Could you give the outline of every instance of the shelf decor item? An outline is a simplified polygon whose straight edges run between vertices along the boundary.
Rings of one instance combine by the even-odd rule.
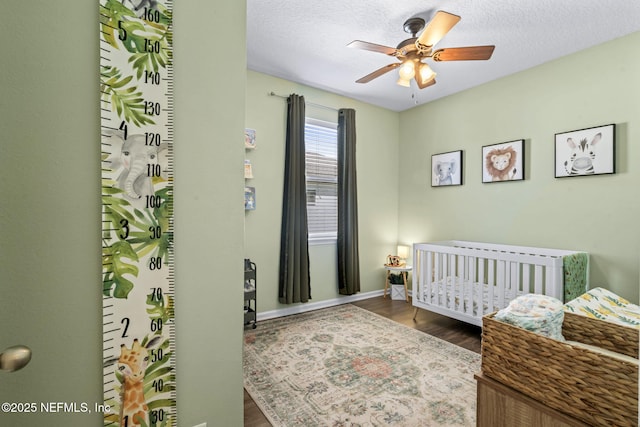
[[[610,174],[615,174],[615,124],[600,126],[555,134],[555,178]]]
[[[431,166],[432,173],[431,186],[433,187],[462,185],[463,171],[462,163],[463,159],[461,150],[432,155]]]
[[[253,178],[252,165],[250,160],[246,159],[244,161],[244,178],[247,179],[251,179]]]
[[[486,183],[510,181],[524,180],[524,139],[485,146],[482,147],[482,182]]]
[[[255,187],[245,187],[244,192],[244,204],[245,210],[255,210],[256,208],[256,198]]]
[[[388,255],[387,257],[387,261],[385,264],[385,266],[395,267],[399,267],[404,265],[405,264],[402,259],[398,256],[394,255]]]
[[[255,149],[256,147],[256,133],[255,129],[245,128],[244,134],[245,140],[245,148],[248,149]]]

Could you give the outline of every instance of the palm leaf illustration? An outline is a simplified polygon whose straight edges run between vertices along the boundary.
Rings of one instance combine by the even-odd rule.
[[[119,117],[138,126],[155,123],[145,111],[145,102],[142,92],[138,90],[136,85],[129,85],[133,77],[129,76],[122,77],[121,71],[114,67],[106,67],[101,67],[101,97],[104,102],[111,105],[112,112],[114,108]]]
[[[164,6],[160,5],[147,16],[137,16],[119,2],[115,0],[108,0],[100,13],[101,31],[106,42],[116,49],[123,48],[131,54],[129,61],[136,72],[138,80],[142,78],[145,72],[157,72],[160,68],[164,68],[172,60],[169,47],[172,45],[171,14]]]

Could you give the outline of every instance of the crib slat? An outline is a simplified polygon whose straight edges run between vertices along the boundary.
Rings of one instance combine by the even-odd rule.
[[[459,279],[457,285],[457,299],[456,297],[457,305],[454,301],[454,306],[456,306],[457,311],[464,313],[464,298],[465,284],[467,280],[466,271],[467,257],[463,255],[458,255],[457,259],[458,263],[458,275]]]
[[[448,254],[443,254],[441,260],[442,264],[440,280],[439,279],[438,305],[447,306],[446,294],[442,294],[446,292],[446,287],[447,285],[445,281],[446,276],[448,271]]]
[[[413,258],[413,266],[412,270],[413,284],[413,299],[419,299],[421,294],[420,289],[422,285],[422,277],[423,265],[424,261],[420,253],[414,250],[412,254]]]
[[[439,289],[440,285],[439,281],[441,277],[441,254],[435,252],[434,257],[434,274],[435,276],[433,288],[431,291],[432,304],[438,304],[439,300]]]
[[[467,257],[462,255],[457,256],[458,267],[457,269],[459,278],[457,286],[457,297],[454,302],[454,307],[455,305],[458,312],[464,313],[464,295],[466,280],[467,282],[466,271]]]
[[[505,276],[506,262],[500,259],[497,263],[497,284],[498,292],[497,309],[503,308],[504,301],[505,297]]]
[[[554,266],[552,267],[547,267],[546,272],[546,283],[547,285],[546,294],[554,297],[564,302],[563,279],[563,274],[562,267]]]
[[[522,277],[523,286],[523,290],[528,293],[531,292],[530,272],[531,266],[530,264],[526,263],[527,264],[523,264]]]
[[[474,289],[476,288],[475,267],[476,260],[475,257],[469,257],[468,260],[467,274],[468,278],[466,293],[467,297],[468,295],[466,306],[467,304],[466,310],[465,310],[467,314],[473,315],[474,300],[476,301],[474,293]]]
[[[505,294],[504,299],[501,303],[501,308],[505,308],[508,302],[513,298],[514,285],[512,282],[512,277],[511,272],[512,262],[505,262],[505,271],[504,280]]]
[[[454,256],[456,264],[455,275],[457,279],[454,287],[455,291],[455,294],[452,293],[452,300],[453,308],[457,311],[463,312],[462,307],[462,303],[459,299],[460,292],[463,287],[464,281],[464,273],[465,257],[460,255]]]
[[[414,250],[414,257],[413,255],[414,262],[413,279],[414,283],[413,286],[415,289],[414,293],[413,298],[418,300],[424,302],[424,288],[426,284],[427,279],[425,275],[425,271],[427,262],[426,257],[424,253],[416,250]]]
[[[496,309],[494,305],[495,297],[494,291],[496,290],[495,283],[495,267],[496,261],[493,259],[488,260],[488,265],[487,282],[489,286],[489,290],[488,294],[489,294],[488,300],[489,300],[488,312],[492,312]]]
[[[465,279],[463,283],[463,288],[461,291],[461,306],[460,310],[465,313],[469,314],[469,306],[472,299],[473,288],[472,284],[471,271],[471,265],[473,261],[473,257],[467,256],[465,258],[464,271]]]
[[[463,274],[464,278],[461,284],[459,309],[461,312],[468,313],[468,302],[470,298],[469,294],[472,292],[471,280],[470,271],[470,264],[472,261],[472,257],[464,256],[463,259],[463,266],[462,264]]]
[[[521,288],[520,273],[520,262],[511,262],[511,275],[512,293],[509,298],[512,299],[518,296],[522,290]]]
[[[511,272],[511,268],[512,264],[511,262],[505,262],[505,283],[504,281],[505,288],[505,299],[501,304],[501,308],[504,308],[512,297],[513,287]]]
[[[419,283],[419,300],[429,303],[431,303],[431,294],[433,283],[433,274],[434,269],[433,262],[433,252],[422,252],[422,259],[426,264],[426,269],[423,269],[421,277],[422,277]],[[426,283],[426,286],[422,285]]]
[[[477,298],[478,303],[476,316],[482,317],[485,313],[484,308],[485,303],[484,299],[486,282],[485,273],[485,267],[486,259],[480,257],[477,262],[478,268],[478,274],[477,279],[478,285],[477,290],[478,288]]]
[[[422,252],[422,257],[424,257],[424,262],[426,266],[426,270],[424,271],[422,276],[421,285],[424,286],[421,290],[420,300],[425,303],[430,303],[430,288],[432,284],[433,274],[433,270],[434,268],[432,259],[433,255],[431,252]]]
[[[447,282],[448,284],[448,289],[446,295],[448,300],[446,304],[451,309],[455,311],[455,288],[458,277],[455,270],[455,255],[451,254],[449,256],[449,266]],[[449,280],[450,277],[453,280]]]
[[[539,294],[543,294],[544,292],[543,285],[544,271],[544,267],[541,265],[536,265],[534,270],[535,274],[535,293]]]
[[[413,253],[413,268],[412,272],[413,282],[413,298],[416,299],[421,300],[422,293],[422,289],[424,278],[423,279],[424,263],[424,258],[421,252],[414,250]]]
[[[432,263],[432,270],[431,275],[432,279],[429,286],[428,293],[428,299],[429,303],[434,303],[433,298],[436,285],[438,270],[438,255],[434,253],[430,253],[430,259]]]

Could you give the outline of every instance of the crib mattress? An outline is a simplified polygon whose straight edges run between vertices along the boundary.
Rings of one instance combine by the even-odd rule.
[[[493,293],[493,306],[490,308],[490,285],[477,282],[463,281],[454,276],[449,276],[437,281],[433,282],[431,288],[431,293],[427,288],[423,293],[423,301],[435,301],[435,305],[450,307],[453,303],[456,311],[468,313],[472,311],[473,316],[480,316],[487,313],[490,309],[495,311],[505,307],[509,301],[524,293],[523,292],[505,289],[504,294],[504,300],[500,300],[498,288],[494,286]],[[478,313],[479,303],[479,295],[482,295],[481,301],[482,313]]]

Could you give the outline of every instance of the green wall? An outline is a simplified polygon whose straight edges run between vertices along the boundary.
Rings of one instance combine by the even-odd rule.
[[[337,122],[337,112],[308,104],[312,103],[336,108],[355,108],[356,114],[360,267],[362,292],[380,290],[384,283],[384,272],[382,268],[386,255],[394,253],[397,241],[399,114],[333,94],[255,72],[249,71],[247,78],[246,103],[246,126],[257,131],[257,148],[245,154],[251,160],[255,179],[247,180],[247,184],[256,188],[257,210],[245,212],[245,255],[257,263],[258,271],[258,311],[263,312],[289,307],[278,302],[278,277],[286,121],[286,99],[267,95],[272,91],[285,97],[294,92],[303,95],[307,103],[306,115],[318,119]],[[312,302],[322,301],[340,298],[337,289],[336,245],[316,245],[310,247]]]
[[[63,0],[52,2],[3,2],[0,48],[4,58],[0,65],[0,235],[0,350],[15,344],[27,344],[33,348],[33,359],[27,368],[11,374],[0,372],[0,402],[102,402],[102,391],[100,195],[98,1]],[[218,0],[211,2],[175,2],[175,215],[178,385],[180,426],[188,427],[205,421],[211,426],[241,426],[243,422],[242,361],[242,271],[243,246],[242,171],[246,64],[244,47],[245,33],[245,2]],[[100,424],[100,414],[39,414],[11,415],[0,413],[0,424],[29,427],[48,425],[83,426]],[[214,47],[221,40],[232,40],[241,48],[225,50],[223,61]]]
[[[190,426],[206,420],[210,426],[243,426],[242,344],[243,314],[241,309],[243,294],[240,284],[243,280],[243,194],[244,184],[242,166],[244,155],[243,143],[246,70],[246,55],[244,50],[246,10],[244,1],[229,0],[210,2],[175,2],[176,76],[176,244],[177,298],[176,316],[178,351],[178,385],[180,426]],[[232,39],[237,49],[226,49],[222,58],[215,46]]]
[[[637,196],[640,179],[640,150],[637,143],[640,138],[640,57],[636,54],[640,41],[640,32],[431,103],[403,112],[400,119],[400,199],[399,240],[415,242],[454,239],[580,250],[591,253],[591,286],[604,286],[637,303],[639,286],[640,202]],[[554,179],[554,133],[611,123],[616,124],[617,173],[613,175]],[[481,184],[481,146],[525,138],[526,181],[489,184]],[[464,186],[432,188],[430,184],[431,155],[454,150],[464,150]]]

